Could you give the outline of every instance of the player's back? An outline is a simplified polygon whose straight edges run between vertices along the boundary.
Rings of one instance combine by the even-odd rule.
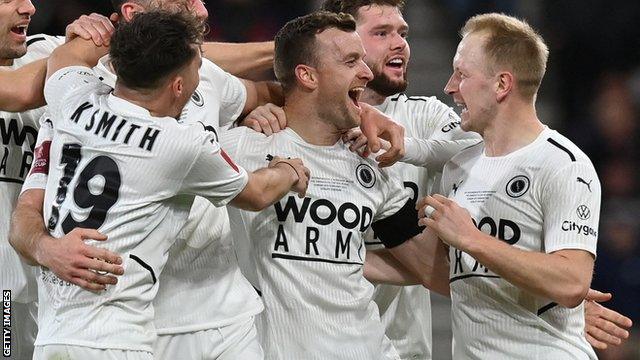
[[[62,281],[45,269],[39,279],[41,302],[39,321],[41,325],[36,345],[60,343],[94,347],[150,351],[155,334],[152,323],[153,313],[151,302],[157,291],[157,279],[166,261],[168,249],[185,220],[193,200],[193,192],[185,191],[185,176],[191,172],[200,148],[204,145],[215,147],[201,125],[180,125],[172,117],[153,118],[147,110],[108,93],[112,90],[92,77],[91,84],[79,86],[62,99],[56,109],[51,109],[54,134],[50,149],[51,163],[45,198],[45,221],[52,235],[59,238],[77,227],[97,229],[109,238],[104,242],[88,241],[90,245],[104,248],[122,255],[124,271],[117,284],[100,293],[93,293]]]

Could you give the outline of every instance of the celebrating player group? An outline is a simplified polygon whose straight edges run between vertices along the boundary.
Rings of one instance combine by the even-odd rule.
[[[435,97],[405,95],[410,52],[402,0],[326,0],[320,10],[287,22],[272,42],[237,44],[203,42],[207,12],[201,0],[113,0],[114,15],[86,14],[67,26],[66,36],[26,35],[29,23],[36,10],[30,0],[0,1],[0,136],[0,260],[3,301],[4,356],[13,359],[349,359],[432,359],[430,292],[434,291],[452,299],[453,359],[597,359],[594,349],[617,345],[627,338],[631,320],[598,304],[612,296],[589,288],[596,256],[601,187],[590,159],[568,139],[540,122],[534,104],[546,67],[548,49],[540,35],[522,20],[501,14],[480,14],[469,19],[460,32],[461,40],[452,58],[453,72],[444,90],[461,109],[460,115]],[[272,68],[278,81],[263,80]]]

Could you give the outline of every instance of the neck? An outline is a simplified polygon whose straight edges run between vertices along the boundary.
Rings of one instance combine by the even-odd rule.
[[[485,144],[485,151],[487,156],[503,156],[513,152],[533,142],[540,134],[544,130],[544,126],[540,121],[537,116],[533,102],[529,104],[520,103],[516,104],[505,104],[505,108],[499,111],[488,127],[481,134]]]
[[[297,94],[291,94],[286,100],[283,108],[285,112],[287,120],[287,126],[293,130],[303,139],[310,144],[324,146],[330,146],[336,144],[341,137],[344,131],[336,128],[330,121],[326,121],[317,111],[317,107],[310,101],[309,96],[297,96]]]
[[[363,93],[360,99],[360,101],[368,104],[374,106],[380,105],[381,104],[385,101],[386,97],[367,87]]]
[[[178,119],[180,115],[181,111],[175,109],[174,103],[169,98],[166,93],[159,90],[152,90],[147,92],[135,90],[126,87],[117,82],[113,94],[116,96],[148,110],[151,115],[155,117],[172,117]]]

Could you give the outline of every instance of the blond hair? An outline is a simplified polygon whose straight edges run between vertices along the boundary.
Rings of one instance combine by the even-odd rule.
[[[544,76],[549,52],[544,40],[527,22],[504,14],[493,13],[477,15],[469,19],[459,33],[463,37],[471,33],[487,33],[488,37],[483,49],[488,56],[491,64],[495,67],[506,67],[512,72],[516,79],[517,86],[521,94],[525,97],[534,97],[538,90]]]

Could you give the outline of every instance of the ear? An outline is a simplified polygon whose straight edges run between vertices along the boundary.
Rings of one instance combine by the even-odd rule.
[[[145,9],[139,4],[131,2],[124,2],[126,3],[122,4],[121,9],[122,19],[127,22],[132,20],[131,19],[136,15],[134,14],[140,13],[145,11]]]
[[[317,73],[315,68],[304,64],[300,64],[296,66],[294,71],[297,81],[303,88],[311,90],[315,90],[318,86],[318,78]]]
[[[515,85],[515,79],[512,73],[508,72],[502,72],[497,75],[496,90],[496,100],[501,103],[513,89]]]
[[[171,91],[175,98],[179,98],[183,95],[184,89],[184,80],[182,76],[178,75],[176,75],[171,81],[170,83]]]

